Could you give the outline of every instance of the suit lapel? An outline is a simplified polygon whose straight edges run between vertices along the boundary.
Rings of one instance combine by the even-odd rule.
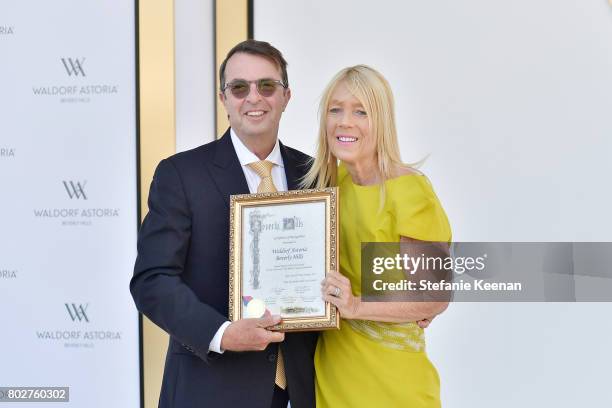
[[[250,193],[244,173],[239,161],[232,143],[229,128],[223,136],[219,139],[212,163],[209,167],[213,181],[222,195],[225,201],[229,204],[230,195],[239,194],[246,194]],[[299,189],[299,183],[301,178],[305,173],[305,167],[293,153],[292,151],[279,142],[279,145],[286,175],[288,190],[294,190]]]
[[[221,193],[225,201],[229,204],[230,195],[239,194],[249,194],[249,189],[242,168],[236,154],[232,143],[229,128],[218,142],[212,165],[209,166],[213,181]]]
[[[299,184],[300,180],[304,175],[304,167],[300,165],[299,159],[293,154],[291,150],[287,148],[279,141],[279,145],[284,166],[287,182],[288,190],[294,190],[299,189]]]

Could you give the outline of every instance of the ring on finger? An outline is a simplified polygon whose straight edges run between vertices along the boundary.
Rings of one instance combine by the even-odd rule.
[[[339,287],[335,287],[333,293],[331,294],[335,297],[340,297],[341,293],[341,289]]]

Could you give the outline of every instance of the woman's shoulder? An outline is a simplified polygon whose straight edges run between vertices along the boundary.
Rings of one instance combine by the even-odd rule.
[[[390,187],[393,192],[405,192],[405,190],[415,190],[420,193],[429,194],[431,189],[430,183],[424,173],[417,169],[406,165],[407,166],[396,166],[391,173],[391,177],[385,181],[386,187]]]
[[[409,175],[415,175],[424,176],[424,174],[417,169],[413,167],[406,165],[402,166],[395,166],[395,167],[392,172],[392,176],[391,179]]]
[[[398,211],[421,209],[438,204],[437,197],[429,180],[425,174],[416,168],[407,166],[397,166],[392,173],[394,177],[387,179],[385,185],[387,192],[386,194]]]
[[[449,223],[444,210],[428,178],[419,170],[412,168],[404,169],[398,169],[399,175],[389,182],[387,195],[389,199],[390,209],[396,221],[396,228],[399,235],[429,241],[448,241],[451,235]]]

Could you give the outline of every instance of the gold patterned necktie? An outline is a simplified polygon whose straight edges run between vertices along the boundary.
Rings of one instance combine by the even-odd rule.
[[[278,192],[273,182],[271,171],[274,165],[275,164],[271,162],[266,160],[251,163],[249,163],[248,166],[257,173],[261,180],[258,186],[257,193],[269,192]]]
[[[247,164],[249,167],[256,172],[261,179],[257,191],[258,193],[271,192],[278,192],[273,182],[271,174],[271,170],[274,165],[272,162],[264,160]],[[282,389],[286,389],[287,384],[284,363],[284,358],[279,344],[275,379],[275,383]]]

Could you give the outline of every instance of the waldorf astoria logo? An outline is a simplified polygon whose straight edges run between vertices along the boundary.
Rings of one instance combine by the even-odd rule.
[[[4,268],[0,266],[0,280],[5,280],[16,279],[18,276],[18,271],[13,269],[5,268]]]
[[[74,322],[76,321],[89,323],[89,319],[87,313],[87,309],[90,304],[86,304],[64,303],[65,307],[71,320]]]
[[[81,76],[85,77],[86,75],[83,66],[84,66],[85,58],[61,58],[61,61],[69,77],[70,76]]]
[[[70,207],[52,208],[35,208],[33,211],[34,217],[42,221],[59,221],[62,226],[93,226],[95,221],[101,221],[120,217],[120,209],[99,205],[99,198],[100,194],[94,194],[94,196],[90,196],[87,180],[61,180],[61,187],[64,200],[68,203],[74,203]],[[87,204],[91,201],[95,202],[92,206]],[[59,195],[54,198],[59,199]],[[56,191],[60,192],[59,187]]]
[[[51,69],[50,72],[59,73],[61,69],[68,83],[59,83],[34,85],[32,89],[34,96],[49,99],[63,103],[88,103],[92,101],[96,98],[106,97],[119,94],[119,85],[101,81],[97,73],[105,70],[100,68],[100,64],[91,63],[85,56],[63,56],[56,59],[55,66],[55,70]],[[85,65],[87,60],[87,68]]]
[[[65,348],[83,348],[90,349],[101,343],[117,342],[122,340],[122,332],[113,328],[106,328],[94,327],[95,323],[91,319],[89,303],[68,302],[63,304],[63,312],[66,317],[65,324],[59,327],[36,329],[35,336],[38,341],[54,343],[61,345]],[[87,330],[80,330],[86,326]],[[60,310],[58,307],[53,310]]]
[[[4,25],[5,24],[0,24],[0,36],[5,36],[14,35],[15,30],[14,26]]]
[[[10,159],[15,157],[15,148],[9,147],[0,147],[0,159]]]
[[[85,189],[86,181],[81,182],[79,181],[76,182],[72,181],[63,181],[63,184],[70,199],[81,199],[87,200],[87,197],[85,193]]]

